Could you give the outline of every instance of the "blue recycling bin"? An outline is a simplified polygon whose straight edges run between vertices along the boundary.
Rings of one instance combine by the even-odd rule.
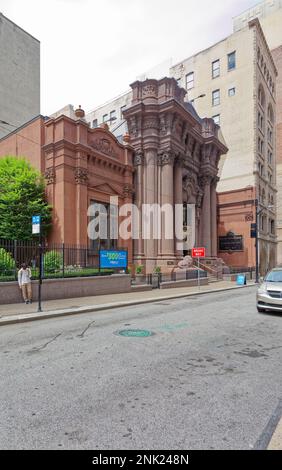
[[[247,285],[247,280],[246,275],[241,274],[237,276],[237,278],[236,282],[238,286],[242,286]]]

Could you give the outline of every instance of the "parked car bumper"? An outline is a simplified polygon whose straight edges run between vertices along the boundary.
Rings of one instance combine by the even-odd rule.
[[[276,298],[272,298],[269,294],[265,293],[266,294],[258,293],[257,296],[257,307],[261,309],[269,310],[274,311],[281,311],[282,313],[282,298],[280,299]]]

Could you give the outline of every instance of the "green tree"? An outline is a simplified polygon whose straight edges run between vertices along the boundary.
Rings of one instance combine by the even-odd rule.
[[[10,156],[0,159],[0,238],[4,238],[14,240],[28,240],[32,239],[32,215],[41,215],[42,219],[42,234],[46,235],[51,226],[51,208],[46,201],[44,180],[41,174],[35,169],[24,159],[20,159]]]

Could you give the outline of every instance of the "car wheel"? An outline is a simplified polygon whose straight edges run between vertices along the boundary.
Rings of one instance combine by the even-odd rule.
[[[259,313],[265,313],[266,310],[263,308],[257,307],[258,314]]]

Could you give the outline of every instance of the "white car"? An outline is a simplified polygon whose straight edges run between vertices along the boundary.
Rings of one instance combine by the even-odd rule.
[[[276,268],[269,272],[260,286],[257,292],[257,310],[261,313],[267,311],[273,311],[282,312],[282,268]]]

